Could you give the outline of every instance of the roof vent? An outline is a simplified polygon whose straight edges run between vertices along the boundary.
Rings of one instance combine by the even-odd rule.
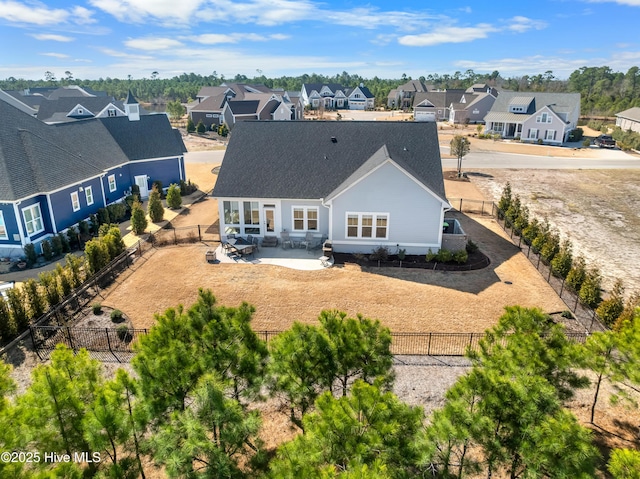
[[[328,158],[326,154],[324,156],[324,160],[328,160]]]
[[[407,146],[403,147],[403,151],[408,151],[407,147],[405,147]]]
[[[337,143],[337,139],[334,135],[333,137],[332,135],[331,140],[333,143]]]

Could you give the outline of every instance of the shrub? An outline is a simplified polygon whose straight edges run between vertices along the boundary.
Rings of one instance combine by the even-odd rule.
[[[50,272],[43,272],[39,274],[39,282],[43,289],[48,304],[52,306],[57,305],[60,301],[61,296],[60,293],[57,276],[55,270]]]
[[[30,267],[32,266],[36,263],[37,259],[37,254],[34,243],[28,243],[28,244],[24,246],[24,252],[26,259],[27,266]]]
[[[186,130],[188,133],[192,133],[196,131],[196,129],[195,124],[194,124],[192,119],[189,117],[187,120]]]
[[[158,180],[154,180],[152,183],[152,190],[156,188],[160,195],[161,200],[163,197],[163,185],[162,181]]]
[[[128,328],[127,325],[120,325],[116,330],[118,338],[123,342],[127,342],[131,341],[133,337]]]
[[[26,308],[26,299],[24,291],[22,288],[13,288],[6,291],[7,299],[13,320],[16,325],[18,331],[23,331],[29,326],[29,320]]]
[[[546,240],[543,245],[540,251],[540,254],[545,262],[548,264],[551,262],[560,249],[560,243],[559,234],[555,231],[551,231],[546,235]]]
[[[568,141],[574,142],[577,141],[581,141],[583,138],[584,130],[581,128],[576,128],[572,130],[571,130],[568,135]]]
[[[499,208],[498,215],[499,219],[503,219],[506,212],[510,207],[513,200],[513,197],[510,183],[508,181],[504,188],[500,199],[498,203],[498,210]]]
[[[624,287],[622,282],[619,278],[615,283],[613,287],[609,298],[603,301],[600,304],[596,310],[596,313],[606,326],[612,327],[625,309],[624,300]]]
[[[148,203],[147,212],[152,222],[156,223],[163,220],[164,212],[164,208],[162,204],[159,191],[155,185],[150,194]]]
[[[86,220],[82,220],[78,222],[78,229],[79,231],[82,236],[88,236],[89,234],[89,225]]]
[[[540,228],[541,228],[539,220],[537,218],[533,218],[529,223],[522,231],[522,236],[526,244],[531,245],[536,237],[540,234]]]
[[[579,292],[584,281],[586,277],[586,266],[584,258],[579,256],[573,260],[571,269],[566,277],[566,284],[569,289],[577,294]]]
[[[89,227],[91,235],[96,235],[98,232],[100,224],[98,219],[97,214],[91,214],[89,218]]]
[[[78,257],[72,254],[68,254],[65,256],[66,268],[69,273],[71,285],[74,288],[80,285],[84,281],[85,277],[82,268],[82,260]]]
[[[472,254],[477,252],[479,249],[478,245],[471,240],[469,239],[466,244],[465,249],[468,254]]]
[[[223,137],[227,137],[229,132],[229,130],[226,124],[223,123],[223,124],[218,127],[218,134]]]
[[[65,254],[70,252],[72,250],[71,249],[68,238],[68,236],[61,232],[57,234],[58,238],[59,238],[62,249],[61,254]]]
[[[122,253],[125,249],[125,245],[120,232],[119,227],[115,225],[111,225],[107,230],[101,234],[100,239],[106,246],[108,250],[109,254],[109,260],[112,260]]]
[[[62,297],[65,297],[71,293],[73,288],[68,274],[67,269],[64,268],[58,263],[55,270],[57,275],[60,286]]]
[[[184,180],[180,180],[180,192],[181,196],[186,196],[191,194],[198,190],[198,186],[194,183],[192,183],[189,179],[186,183]]]
[[[137,235],[143,234],[148,224],[145,213],[140,202],[134,201],[132,208],[131,223],[132,231]]]
[[[197,133],[202,134],[204,134],[206,131],[206,127],[202,121],[203,120],[201,120],[197,123],[196,128]]]
[[[460,250],[453,253],[453,259],[456,263],[461,264],[463,264],[467,262],[468,258],[468,254],[466,250]]]
[[[70,247],[70,250],[79,249],[80,245],[80,243],[79,234],[77,228],[74,226],[72,226],[68,228],[67,232],[67,236]]]
[[[181,188],[176,184],[171,184],[169,187],[166,198],[166,201],[169,208],[173,209],[177,209],[181,207],[182,201],[181,194],[180,192]]]
[[[371,255],[370,253],[369,259],[373,261],[378,261],[378,265],[382,261],[387,261],[390,253],[388,247],[384,246],[377,246],[379,247],[373,249]]]
[[[118,323],[123,321],[123,312],[118,309],[114,309],[110,314],[110,318],[112,322],[114,322]]]
[[[7,303],[2,295],[0,295],[0,341],[7,342],[11,340],[16,334],[16,326],[11,315],[9,307]]]
[[[49,240],[43,240],[41,244],[43,256],[46,261],[50,261],[53,257],[53,249]]]
[[[453,260],[453,253],[447,249],[441,248],[438,253],[435,259],[439,262],[445,263],[449,262]]]
[[[25,303],[27,306],[27,313],[30,320],[36,319],[43,315],[47,307],[46,299],[42,293],[39,283],[31,278],[23,283],[23,288]]]
[[[107,206],[108,216],[109,216],[109,220],[108,224],[113,223],[120,223],[125,217],[127,213],[127,207],[126,203],[120,202],[118,203],[113,203]]]
[[[572,266],[572,245],[571,240],[567,239],[562,242],[559,248],[558,252],[553,258],[551,262],[552,272],[553,270],[554,275],[564,278],[566,278]]]
[[[111,219],[109,210],[106,208],[99,208],[97,212],[97,217],[99,225],[105,224],[109,224],[111,223]]]
[[[571,311],[567,310],[565,310],[560,314],[561,316],[562,317],[566,319],[573,319],[573,315]]]
[[[430,248],[427,253],[425,258],[427,262],[431,262],[435,261],[437,257],[437,253],[434,253]]]
[[[63,252],[62,240],[61,239],[59,235],[56,235],[51,238],[51,245],[53,256],[60,256]]]
[[[89,272],[92,275],[98,272],[108,264],[110,260],[110,253],[107,244],[97,237],[86,243],[84,251]]]
[[[592,267],[586,274],[585,278],[581,286],[578,294],[581,302],[592,309],[597,307],[602,300],[601,295],[601,277],[599,271]]]
[[[591,144],[591,140],[590,140],[586,138],[582,141],[582,146],[585,148],[589,148]]]

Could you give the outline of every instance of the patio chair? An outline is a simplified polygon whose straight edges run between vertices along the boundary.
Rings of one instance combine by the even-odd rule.
[[[282,245],[283,250],[284,248],[285,250],[288,244],[289,249],[290,248],[294,247],[288,231],[283,231],[280,233]]]
[[[248,244],[253,244],[253,236],[254,235],[251,234],[247,235],[247,236],[246,240]]]
[[[256,252],[259,252],[259,238],[255,237],[253,238],[252,239],[252,243],[254,248],[252,249]]]
[[[305,238],[305,239],[300,242],[300,247],[302,248],[303,247],[308,250],[311,245],[312,245],[314,238],[314,234],[311,232],[307,232]]]
[[[307,252],[310,254],[314,254],[314,252],[320,250],[327,237],[323,235],[321,238],[315,238],[307,247]]]

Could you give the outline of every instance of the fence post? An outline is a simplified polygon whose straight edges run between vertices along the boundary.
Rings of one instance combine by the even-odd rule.
[[[576,312],[579,299],[579,295],[577,293],[576,295],[576,300],[575,302],[573,311]]]
[[[550,279],[552,271],[552,268],[550,264],[549,267],[549,272],[547,280],[548,283],[550,283]]]
[[[481,216],[485,215],[484,214],[484,206],[485,202],[483,199],[482,203]]]
[[[473,340],[474,333],[470,333],[470,339],[468,348],[471,349]]]
[[[75,351],[76,352],[73,344],[72,337],[70,333],[70,329],[69,327],[65,327],[67,333],[67,337],[69,342],[70,350],[71,348],[74,352],[75,355]]]
[[[593,325],[595,321],[596,317],[596,315],[595,310],[592,310],[593,316],[592,314],[592,319],[591,323],[589,327],[589,332],[592,332],[593,330]]]
[[[199,223],[197,226],[198,228],[198,237],[200,242],[202,241],[201,230]]]
[[[431,331],[429,334],[428,345],[427,357],[428,356],[430,356],[430,350],[432,335]]]
[[[38,357],[41,361],[43,360],[42,356],[40,354],[40,348],[37,342],[36,342],[33,330],[33,326],[29,326],[30,334],[32,342],[34,346],[34,348]]]
[[[563,289],[564,291],[564,285],[566,280],[564,277],[561,284],[561,289],[559,295],[562,300]]]
[[[538,258],[537,267],[536,265],[537,270],[539,270],[539,266],[540,264],[541,258],[540,254],[538,254]]]
[[[460,198],[460,206],[459,211],[462,212],[462,206],[463,200],[464,199]]]
[[[113,351],[111,346],[109,334],[109,328],[105,328],[106,338],[107,338],[108,348],[110,352],[118,362],[122,362],[120,360]]]

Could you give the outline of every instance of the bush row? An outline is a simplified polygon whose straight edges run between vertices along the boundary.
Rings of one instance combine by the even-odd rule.
[[[553,275],[563,279],[567,288],[577,294],[583,304],[595,310],[600,319],[608,326],[619,327],[623,321],[632,319],[635,307],[640,305],[640,297],[638,293],[632,294],[625,306],[624,297],[624,287],[621,280],[617,280],[608,298],[603,301],[601,285],[602,281],[600,270],[593,265],[589,266],[581,255],[574,256],[572,242],[569,238],[562,239],[557,229],[551,225],[546,218],[541,221],[537,218],[531,216],[528,208],[523,204],[519,195],[513,195],[511,184],[507,183],[498,202],[498,217],[511,227],[534,252],[540,255],[542,261],[549,266]]]

